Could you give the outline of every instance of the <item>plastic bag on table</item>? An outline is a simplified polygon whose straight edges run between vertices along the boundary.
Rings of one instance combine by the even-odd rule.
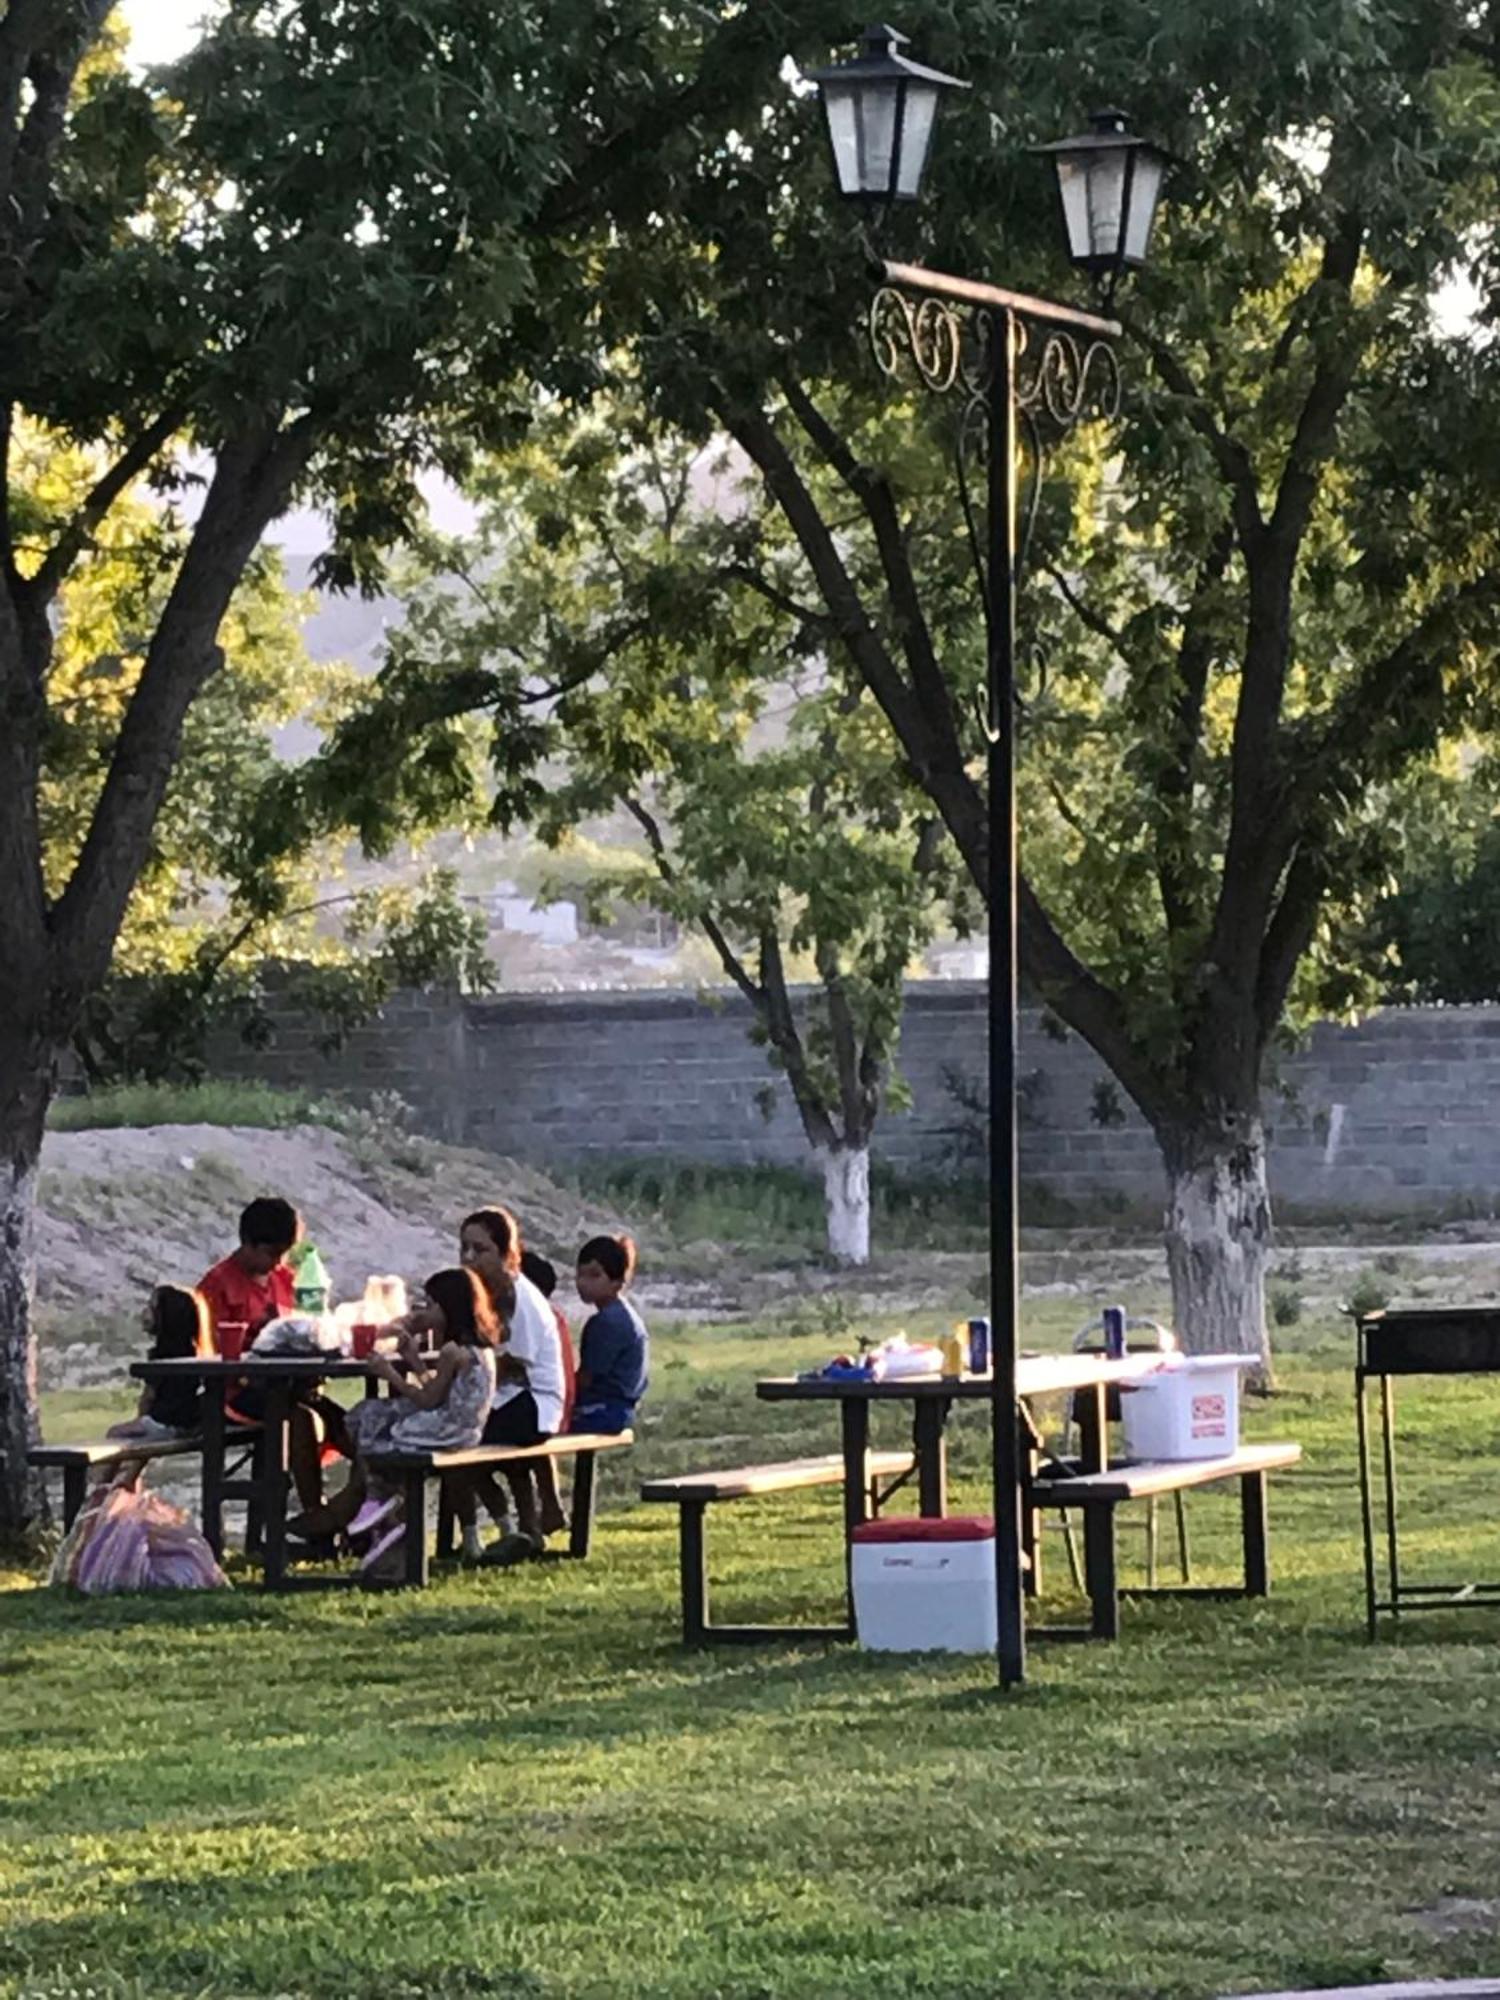
[[[52,1584],[72,1587],[91,1595],[157,1589],[194,1590],[227,1588],[229,1583],[200,1532],[182,1511],[139,1485],[140,1463],[123,1470],[114,1481],[91,1491],[56,1555],[49,1579]]]
[[[292,1357],[318,1358],[328,1355],[337,1355],[342,1351],[337,1322],[332,1314],[315,1315],[293,1314],[270,1320],[257,1334],[248,1351],[258,1356],[281,1355]]]

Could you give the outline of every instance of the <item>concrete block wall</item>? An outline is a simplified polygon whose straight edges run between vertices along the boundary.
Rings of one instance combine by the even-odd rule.
[[[428,1132],[546,1164],[599,1156],[806,1164],[806,1146],[786,1084],[747,1034],[751,1013],[739,995],[639,991],[465,999],[452,994],[401,994],[333,1056],[318,1050],[316,1025],[287,1011],[275,1017],[273,1046],[261,1052],[225,1043],[211,1051],[212,1068],[319,1089],[400,1093]],[[1266,1093],[1273,1193],[1280,1201],[1310,1208],[1392,1210],[1468,1205],[1486,1211],[1500,1193],[1500,1008],[1386,1010],[1353,1027],[1322,1024],[1283,1062]],[[1022,1176],[1067,1201],[1157,1202],[1162,1191],[1160,1162],[1148,1127],[1081,1040],[1047,1033],[1036,1010],[1023,1012],[1019,1049]],[[985,992],[981,983],[920,981],[909,990],[900,1063],[913,1105],[882,1120],[876,1152],[906,1170],[953,1170],[980,1159],[985,1061]]]

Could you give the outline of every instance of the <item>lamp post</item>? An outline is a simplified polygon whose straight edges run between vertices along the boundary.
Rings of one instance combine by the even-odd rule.
[[[1017,1401],[1019,1256],[1016,1085],[1017,958],[1015,602],[1025,540],[1019,520],[1018,455],[1025,440],[1036,496],[1048,445],[1092,415],[1112,417],[1120,404],[1120,373],[1112,343],[1122,330],[1112,318],[967,279],[887,260],[870,312],[869,333],[877,365],[893,376],[910,364],[926,388],[962,398],[955,453],[961,499],[980,571],[987,631],[989,1210],[992,1359],[991,1427],[1000,1685],[1018,1685],[1026,1674],[1021,1466]],[[906,38],[887,26],[873,26],[854,62],[810,74],[822,97],[840,192],[872,209],[917,198],[942,96],[967,85],[903,56]],[[1144,262],[1168,156],[1128,131],[1122,112],[1099,112],[1088,131],[1035,150],[1054,159],[1070,256],[1097,283],[1106,314],[1120,275]],[[984,469],[986,532],[979,532],[973,474]]]

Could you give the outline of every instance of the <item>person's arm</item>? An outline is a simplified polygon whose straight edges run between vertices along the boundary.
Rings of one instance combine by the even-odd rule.
[[[385,1356],[372,1357],[372,1372],[389,1383],[416,1409],[430,1409],[438,1406],[445,1400],[461,1363],[461,1350],[453,1343],[448,1343],[439,1352],[433,1372],[420,1381],[400,1373]]]

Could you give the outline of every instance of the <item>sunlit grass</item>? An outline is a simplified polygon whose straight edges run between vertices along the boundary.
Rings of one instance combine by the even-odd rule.
[[[1118,1648],[1035,1646],[1028,1690],[998,1698],[985,1661],[881,1658],[823,1646],[686,1655],[676,1646],[676,1518],[630,1499],[649,1471],[835,1448],[834,1410],[757,1404],[753,1378],[822,1358],[843,1340],[814,1325],[659,1331],[655,1393],[633,1461],[605,1469],[606,1509],[591,1563],[440,1580],[426,1595],[69,1602],[16,1577],[0,1600],[0,1995],[426,1997],[478,1994],[796,2000],[854,1995],[1179,2000],[1272,1987],[1493,1971],[1493,1923],[1446,1920],[1462,1898],[1492,1908],[1500,1873],[1500,1613],[1438,1614],[1372,1649],[1363,1640],[1348,1333],[1315,1319],[1288,1330],[1281,1394],[1248,1410],[1249,1435],[1300,1437],[1307,1464],[1272,1486],[1274,1594],[1265,1605],[1128,1605]],[[1412,1559],[1428,1573],[1500,1574],[1500,1386],[1478,1381],[1402,1388]],[[826,1493],[722,1508],[711,1526],[718,1616],[825,1618],[839,1600],[838,1498]],[[1195,1553],[1205,1580],[1233,1573],[1234,1497],[1192,1496]],[[986,1435],[980,1409],[954,1417],[955,1505],[983,1506]],[[48,1407],[50,1432],[92,1430],[128,1401],[87,1392]],[[1031,1344],[1065,1346],[1079,1303],[1046,1299],[1027,1319]],[[1048,1614],[1069,1615],[1059,1537],[1047,1534]]]

